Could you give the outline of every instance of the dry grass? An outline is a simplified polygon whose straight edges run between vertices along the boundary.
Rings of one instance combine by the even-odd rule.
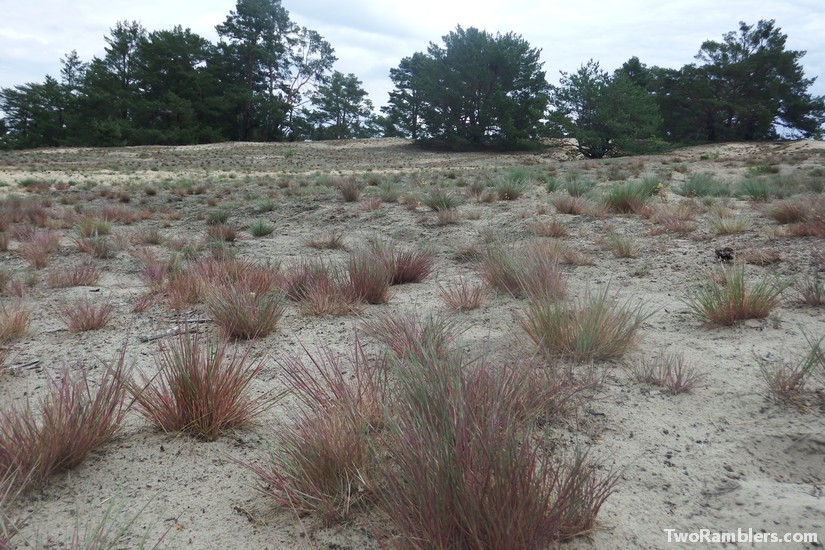
[[[580,197],[565,195],[553,196],[552,203],[558,213],[570,215],[583,215],[587,210],[587,202]]]
[[[374,251],[369,249],[355,251],[349,255],[347,262],[347,272],[352,295],[358,300],[370,304],[382,304],[387,302],[389,298],[389,289],[393,274],[388,264],[382,256]]]
[[[484,365],[473,365],[457,357],[443,359],[422,349],[413,365],[397,369],[398,393],[393,417],[382,440],[390,460],[380,463],[382,483],[377,488],[380,509],[384,512],[406,548],[491,548],[502,549],[543,548],[594,529],[595,516],[618,482],[615,474],[600,475],[596,465],[580,452],[568,461],[546,454],[532,445],[530,435],[524,433],[525,410],[531,410],[522,400],[540,385],[524,384],[524,378],[517,376],[522,370],[497,373]]]
[[[489,246],[483,253],[481,263],[481,276],[493,288],[516,297],[540,297],[551,300],[557,300],[565,295],[566,285],[560,261],[555,246],[547,243],[540,243],[531,246],[506,248],[498,245]]]
[[[277,327],[286,308],[286,302],[281,293],[272,291],[264,292],[258,292],[245,281],[238,281],[225,286],[215,287],[210,290],[206,298],[206,305],[215,323],[227,337],[235,339],[251,339],[263,337],[274,331]]]
[[[369,360],[360,345],[356,344],[354,355],[347,362],[323,347],[314,355],[307,352],[309,362],[289,356],[282,361],[287,389],[301,402],[293,426],[278,433],[278,453],[272,455],[266,466],[248,466],[257,474],[260,489],[279,504],[298,513],[319,513],[326,524],[349,519],[353,512],[360,511],[374,501],[375,472],[377,459],[375,435],[381,432],[389,405],[387,397],[386,371]]]
[[[396,312],[379,315],[373,320],[363,325],[363,333],[376,339],[390,350],[395,357],[404,361],[409,360],[423,349],[432,354],[439,357],[448,354],[453,344],[458,328],[456,321],[452,318],[441,315],[430,315],[422,317],[412,312]]]
[[[125,404],[125,347],[115,364],[106,369],[96,390],[92,390],[87,371],[83,368],[72,373],[65,367],[59,380],[49,379],[45,396],[40,401],[36,413],[29,399],[21,406],[13,406],[0,413],[0,478],[13,473],[15,485],[33,485],[41,482],[53,473],[74,468],[82,462],[91,451],[97,448],[117,434],[128,408]]]
[[[375,256],[385,263],[390,274],[390,285],[396,285],[423,282],[432,272],[434,265],[434,255],[429,251],[424,249],[402,248],[386,242],[375,241],[372,245],[372,251]]]
[[[99,303],[94,302],[85,295],[69,304],[63,304],[58,308],[60,316],[66,325],[69,331],[73,333],[97,330],[103,328],[109,321],[113,308],[113,304],[110,298]]]
[[[22,338],[27,332],[31,317],[30,311],[24,307],[20,301],[12,305],[0,304],[0,344],[8,343]]]
[[[317,249],[332,250],[346,250],[347,247],[342,233],[333,231],[325,239],[313,239],[306,242],[306,246]]]
[[[529,226],[529,230],[535,235],[541,237],[547,237],[560,238],[567,237],[569,232],[565,224],[558,219],[554,219],[549,222],[539,221],[533,223]]]
[[[739,263],[708,274],[706,281],[688,292],[685,302],[697,317],[706,323],[727,326],[732,326],[741,320],[766,317],[781,303],[781,295],[787,285],[765,278],[753,283],[746,279],[744,264]]]
[[[631,373],[638,382],[664,387],[673,395],[689,392],[699,386],[705,377],[703,373],[698,372],[694,366],[686,362],[684,355],[680,353],[668,353],[663,350],[654,357],[641,360],[631,367]]]
[[[100,268],[94,261],[87,261],[80,264],[68,268],[54,269],[49,270],[46,274],[46,285],[50,288],[63,288],[79,286],[90,286],[94,285],[98,282],[101,272]]]
[[[30,267],[37,269],[45,268],[49,262],[49,256],[59,248],[60,238],[58,232],[46,230],[48,231],[36,231],[27,239],[20,244],[19,251],[20,256],[29,263]]]
[[[626,236],[612,232],[608,232],[604,238],[605,242],[609,247],[614,256],[618,258],[627,258],[636,257],[638,254],[638,248],[633,240]]]
[[[440,297],[447,307],[452,311],[468,311],[476,309],[480,307],[484,298],[484,287],[479,284],[475,284],[463,277],[454,283],[448,286],[437,285]]]
[[[561,303],[544,299],[529,299],[526,311],[519,319],[519,323],[541,353],[549,357],[565,357],[580,363],[621,357],[636,344],[636,334],[642,323],[652,314],[643,312],[643,303],[633,306],[629,302],[619,305],[608,297],[609,285],[600,293],[591,293],[588,289],[582,298],[569,303]]]
[[[271,397],[251,397],[251,384],[264,367],[263,361],[251,361],[249,355],[251,350],[230,352],[226,342],[198,334],[184,333],[162,346],[156,358],[158,374],[141,382],[131,381],[128,385],[129,392],[133,395],[138,412],[158,428],[167,432],[180,431],[205,440],[213,440],[228,430],[245,427],[274,401]]]

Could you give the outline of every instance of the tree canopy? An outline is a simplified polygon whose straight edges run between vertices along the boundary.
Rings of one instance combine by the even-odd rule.
[[[466,30],[459,26],[443,38],[443,47],[431,42],[426,53],[418,52],[403,60],[390,74],[396,89],[390,94],[390,105],[385,111],[402,129],[421,142],[454,148],[504,147],[517,146],[537,137],[541,127],[540,122],[545,113],[549,89],[539,57],[540,50],[532,48],[522,37],[513,33],[494,35],[471,27]]]

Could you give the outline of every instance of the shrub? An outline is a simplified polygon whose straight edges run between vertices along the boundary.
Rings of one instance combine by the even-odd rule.
[[[69,331],[73,333],[96,330],[104,327],[109,320],[113,307],[111,300],[107,300],[97,305],[90,301],[88,296],[84,296],[69,304],[64,304],[59,307],[59,313]]]
[[[293,427],[278,433],[278,453],[272,455],[267,466],[249,466],[258,477],[260,489],[278,503],[299,513],[319,513],[327,524],[349,518],[352,512],[362,509],[374,500],[375,473],[377,457],[374,436],[383,429],[385,409],[389,407],[384,369],[369,362],[360,345],[356,344],[354,356],[347,362],[323,347],[314,355],[307,353],[309,361],[290,357],[282,360],[287,390],[298,398],[300,404]]]
[[[478,284],[473,284],[465,278],[461,278],[454,284],[446,287],[438,284],[439,295],[449,309],[453,311],[469,311],[480,307],[484,297],[484,288]]]
[[[697,372],[693,366],[686,362],[684,355],[680,353],[668,353],[662,351],[654,357],[641,360],[631,369],[634,378],[639,382],[664,387],[673,395],[689,392],[697,387],[704,378],[704,374]]]
[[[156,359],[159,374],[140,383],[133,380],[127,385],[139,412],[159,429],[168,432],[180,431],[205,440],[213,440],[227,430],[244,427],[273,402],[272,396],[254,397],[250,396],[250,385],[263,368],[263,360],[256,362],[248,360],[251,348],[242,353],[236,349],[232,354],[228,350],[228,344],[197,333],[191,334],[185,331],[166,345],[162,345]]]
[[[252,339],[266,336],[277,328],[286,307],[285,301],[280,293],[271,291],[258,293],[244,281],[239,281],[211,289],[206,299],[207,308],[216,324],[226,336],[235,339]]]
[[[52,473],[71,469],[80,464],[90,452],[115,436],[119,430],[128,408],[125,404],[125,385],[124,348],[115,364],[107,367],[96,390],[91,390],[87,372],[84,368],[73,372],[65,367],[59,381],[49,378],[47,385],[47,393],[40,402],[36,414],[28,398],[22,407],[13,407],[0,412],[0,478],[13,473],[16,485],[33,485],[43,481]]]
[[[635,345],[637,332],[641,325],[651,314],[643,312],[643,303],[633,307],[629,302],[619,306],[608,297],[609,284],[601,293],[594,294],[587,290],[582,298],[570,304],[554,302],[544,299],[528,299],[526,313],[519,318],[520,324],[540,352],[549,357],[566,357],[580,363],[622,357],[628,349]]]
[[[753,283],[746,280],[744,264],[737,264],[709,274],[707,281],[688,292],[685,302],[697,317],[706,323],[727,326],[731,326],[742,320],[754,318],[766,318],[780,303],[782,293],[787,285],[766,279]]]

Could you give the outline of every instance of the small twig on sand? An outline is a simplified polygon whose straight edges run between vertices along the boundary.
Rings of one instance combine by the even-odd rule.
[[[185,333],[199,332],[199,327],[196,326],[180,325],[170,329],[146,336],[139,337],[140,342],[144,343],[160,339]]]

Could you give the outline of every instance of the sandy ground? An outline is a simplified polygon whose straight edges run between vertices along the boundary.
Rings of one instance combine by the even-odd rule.
[[[345,252],[309,249],[305,241],[340,231],[351,246],[375,234],[409,245],[427,245],[437,257],[435,273],[423,283],[394,287],[388,305],[368,306],[359,316],[309,317],[290,306],[279,330],[253,343],[253,356],[267,358],[253,391],[261,393],[281,389],[279,358],[303,353],[300,347],[322,343],[343,354],[351,348],[353,327],[385,311],[443,311],[436,287],[464,277],[480,281],[477,265],[455,260],[457,249],[493,238],[509,242],[536,240],[528,228],[536,221],[562,220],[570,231],[565,243],[592,258],[593,265],[567,267],[570,296],[609,284],[612,292],[653,312],[642,328],[640,346],[620,361],[606,363],[607,381],[599,396],[564,426],[562,440],[590,448],[593,456],[621,471],[620,484],[601,510],[598,531],[563,545],[569,548],[662,548],[668,546],[666,531],[815,532],[825,540],[825,418],[821,387],[814,384],[805,409],[778,405],[767,398],[758,360],[796,360],[806,352],[806,334],[817,339],[825,335],[825,311],[798,304],[791,289],[772,318],[746,321],[732,328],[703,327],[683,301],[688,288],[700,281],[716,263],[715,248],[775,250],[783,261],[767,266],[747,265],[749,276],[768,274],[789,282],[811,272],[814,256],[825,251],[822,238],[782,236],[756,203],[731,199],[727,206],[754,221],[748,232],[717,237],[707,226],[708,213],[700,214],[694,232],[651,234],[652,222],[636,215],[568,216],[555,213],[545,189],[537,185],[518,201],[462,204],[459,224],[438,226],[433,212],[386,203],[372,211],[357,203],[344,203],[337,193],[301,195],[302,184],[326,174],[395,177],[404,190],[418,191],[437,181],[448,184],[495,175],[514,165],[559,175],[576,170],[606,185],[611,166],[632,177],[656,176],[671,187],[692,173],[709,172],[724,181],[736,182],[755,164],[776,163],[784,176],[825,167],[825,144],[813,142],[703,146],[654,156],[596,161],[578,160],[569,148],[522,154],[449,154],[420,151],[397,139],[334,143],[266,144],[223,144],[195,147],[145,147],[114,149],[62,149],[0,153],[0,181],[3,192],[51,199],[53,210],[118,204],[118,196],[99,192],[108,188],[130,190],[129,208],[154,210],[153,217],[127,226],[114,224],[115,235],[157,227],[167,239],[200,239],[210,203],[231,206],[233,224],[240,228],[262,218],[276,223],[276,232],[258,239],[243,231],[234,245],[239,257],[288,264],[302,257],[345,258]],[[142,509],[120,546],[135,547],[143,536],[172,548],[379,548],[364,526],[350,524],[326,528],[311,517],[298,521],[291,511],[279,509],[255,489],[252,475],[235,460],[261,463],[272,448],[272,434],[288,427],[291,401],[287,399],[265,413],[257,426],[209,443],[154,431],[135,413],[129,414],[123,433],[72,471],[54,476],[43,488],[26,493],[17,517],[28,517],[15,541],[21,547],[59,547],[76,531],[95,525],[113,502],[124,525]],[[47,376],[55,376],[63,365],[83,363],[98,374],[128,336],[127,359],[136,371],[152,372],[158,344],[137,339],[173,325],[175,316],[161,305],[131,314],[132,305],[145,290],[137,261],[125,251],[101,263],[103,275],[97,286],[50,290],[42,280],[46,270],[80,263],[71,228],[62,230],[61,246],[48,268],[31,277],[14,238],[0,261],[14,277],[36,279],[25,299],[34,316],[28,334],[13,345],[16,365],[39,359],[39,363],[0,376],[0,399],[4,407],[42,393]],[[460,344],[469,349],[527,349],[530,343],[513,321],[524,302],[490,292],[480,309],[458,315],[467,327]],[[675,396],[633,380],[625,367],[665,349],[678,352],[706,375],[703,384],[692,392]],[[112,321],[100,331],[70,334],[57,313],[58,305],[83,295],[110,297],[116,306]],[[640,251],[636,258],[615,258],[600,240],[607,229],[633,238]],[[201,194],[174,194],[182,179],[205,188]],[[48,189],[31,195],[16,186],[46,180]],[[269,197],[277,203],[272,212],[257,212],[256,203]],[[672,204],[682,200],[671,191],[663,198]],[[756,544],[758,548],[815,546]],[[190,314],[205,317],[203,304]]]

